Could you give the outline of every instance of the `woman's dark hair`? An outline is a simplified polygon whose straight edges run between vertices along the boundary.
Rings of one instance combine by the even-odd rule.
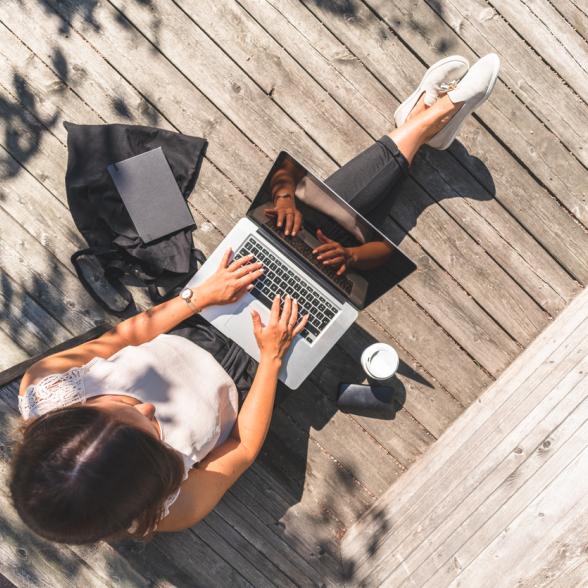
[[[180,487],[183,477],[183,463],[179,454],[148,433],[94,407],[81,406],[61,408],[47,413],[21,427],[21,438],[15,451],[11,470],[10,489],[14,506],[24,522],[39,535],[54,542],[74,544],[92,543],[102,539],[117,539],[126,535],[125,530],[135,521],[134,536],[150,538],[160,517],[165,499]]]

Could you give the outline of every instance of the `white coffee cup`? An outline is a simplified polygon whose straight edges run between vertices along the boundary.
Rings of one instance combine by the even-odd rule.
[[[399,357],[395,349],[390,345],[383,343],[375,343],[366,348],[362,354],[361,359],[361,364],[368,377],[377,380],[386,380],[390,378],[395,374],[399,364]]]

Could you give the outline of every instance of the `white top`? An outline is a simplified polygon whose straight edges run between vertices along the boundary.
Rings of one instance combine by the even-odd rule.
[[[25,394],[19,397],[19,410],[25,419],[43,414],[53,409],[67,406],[77,402],[84,403],[90,397],[107,394],[121,394],[154,404],[163,442],[180,453],[184,462],[184,481],[188,476],[189,469],[227,439],[235,423],[238,410],[238,395],[234,382],[210,353],[182,336],[162,334],[147,343],[123,348],[108,359],[95,358],[83,366],[72,368],[65,373],[46,376],[26,389]],[[167,499],[162,518],[169,513],[169,508],[179,495],[179,490]]]

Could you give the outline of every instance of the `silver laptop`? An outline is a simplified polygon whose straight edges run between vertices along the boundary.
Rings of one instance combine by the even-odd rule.
[[[297,389],[356,319],[359,310],[364,308],[416,269],[416,265],[348,203],[319,180],[289,154],[282,150],[247,213],[227,235],[187,285],[191,287],[199,284],[217,270],[224,252],[231,247],[234,260],[251,253],[264,264],[265,274],[255,282],[254,289],[234,304],[210,307],[201,312],[202,316],[243,348],[252,358],[259,359],[259,350],[254,336],[250,310],[256,308],[265,324],[268,319],[272,302],[276,293],[282,296],[288,294],[298,301],[300,317],[307,313],[310,317],[305,329],[295,338],[284,359],[279,378],[291,389]],[[295,206],[302,215],[302,227],[295,237],[285,235],[283,226],[278,228],[276,217],[271,211],[274,206],[272,194],[278,183],[285,181],[295,186]],[[327,241],[334,241],[354,254],[345,265],[334,260],[339,265],[325,265],[312,251]]]

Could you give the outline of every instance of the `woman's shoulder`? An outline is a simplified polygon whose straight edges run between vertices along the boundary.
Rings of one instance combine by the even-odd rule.
[[[88,367],[99,358],[94,359],[82,366],[73,367],[64,372],[45,375],[34,380],[19,394],[18,399],[19,410],[22,416],[26,419],[39,416],[51,410],[84,401],[85,395],[83,380],[84,374]]]

